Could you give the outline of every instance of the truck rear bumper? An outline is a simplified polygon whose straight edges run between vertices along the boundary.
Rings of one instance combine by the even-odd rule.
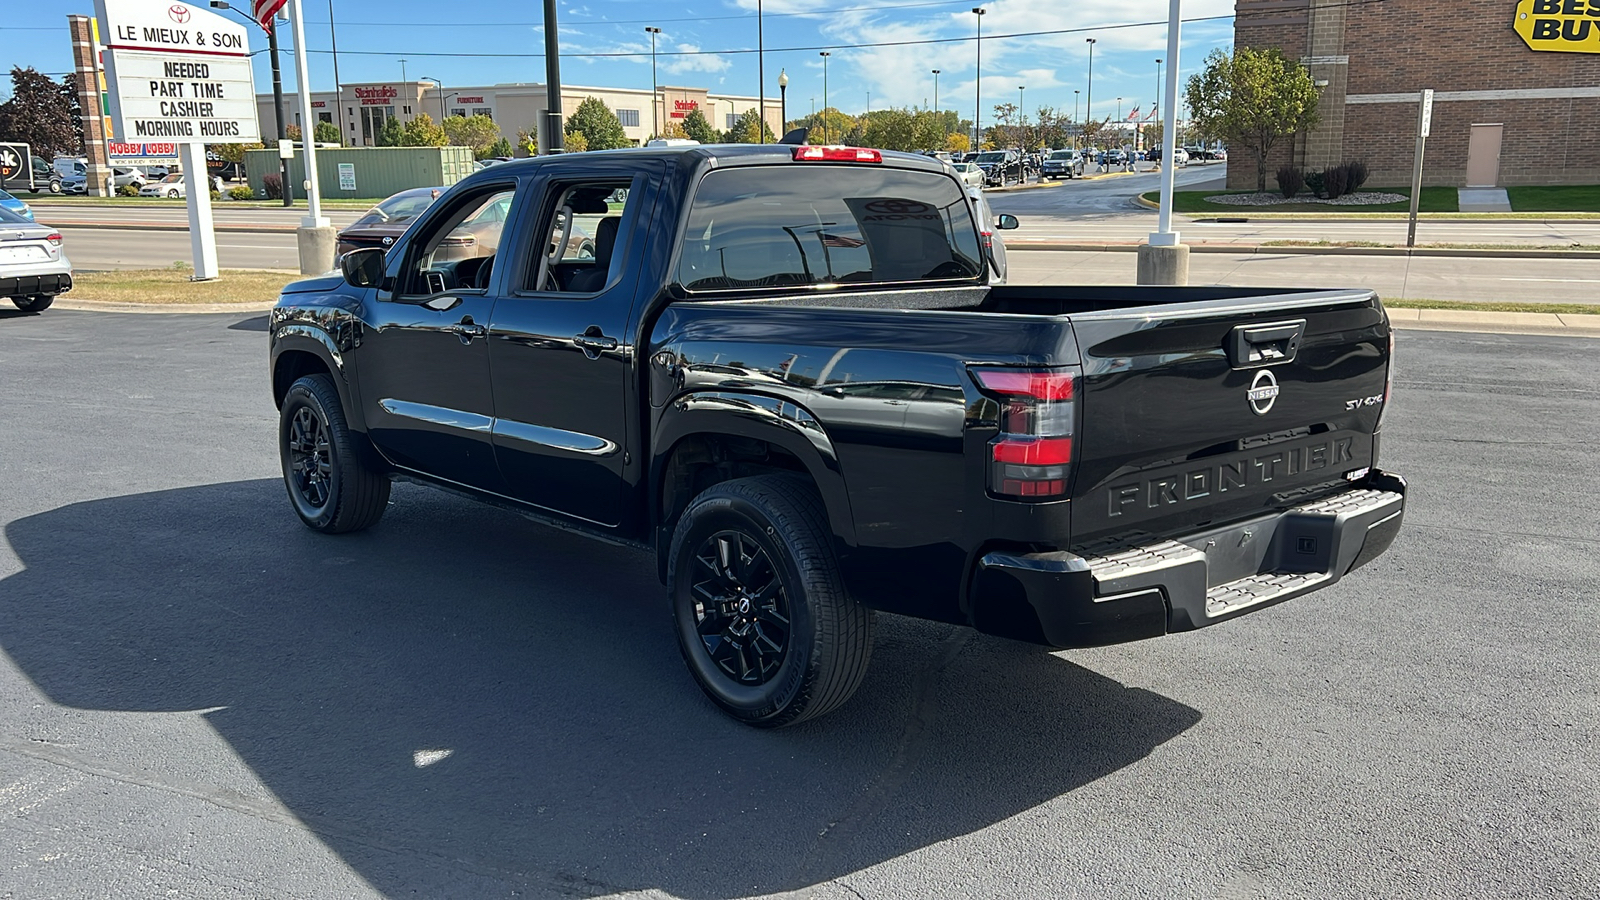
[[[989,552],[979,560],[970,596],[974,624],[980,631],[1061,648],[1097,646],[1137,640],[1214,624],[1326,587],[1384,552],[1397,534],[1403,518],[1405,483],[1400,477],[1375,471],[1353,489],[1274,514],[1173,539],[1131,533],[1062,551],[1039,553]]]

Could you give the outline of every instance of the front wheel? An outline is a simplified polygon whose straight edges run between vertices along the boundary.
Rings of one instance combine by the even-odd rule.
[[[54,295],[34,295],[27,297],[12,297],[12,302],[18,309],[24,312],[40,312],[50,307],[54,299]]]
[[[176,198],[179,196],[179,192],[175,189],[169,189],[166,195],[170,198]]]
[[[303,523],[314,530],[329,534],[362,530],[376,524],[385,510],[390,492],[390,482],[384,474],[369,467],[360,456],[355,437],[349,432],[336,387],[328,375],[309,375],[294,381],[284,398],[280,416],[280,454],[283,473],[291,503]]]
[[[872,646],[873,614],[850,597],[842,582],[822,501],[808,482],[792,476],[757,476],[716,484],[694,499],[678,523],[671,543],[668,580],[676,634],[684,660],[705,694],[729,716],[752,726],[774,728],[821,716],[849,700],[864,677]]]

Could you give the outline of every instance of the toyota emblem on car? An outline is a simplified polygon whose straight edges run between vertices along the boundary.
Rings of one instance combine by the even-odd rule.
[[[1247,398],[1253,412],[1258,415],[1264,415],[1268,413],[1275,403],[1280,391],[1276,378],[1270,370],[1263,369],[1255,376],[1247,393]]]

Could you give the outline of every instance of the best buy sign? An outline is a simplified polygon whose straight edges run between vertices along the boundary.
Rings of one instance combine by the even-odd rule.
[[[1519,0],[1514,28],[1530,49],[1538,51],[1566,52],[1600,54],[1600,0]]]

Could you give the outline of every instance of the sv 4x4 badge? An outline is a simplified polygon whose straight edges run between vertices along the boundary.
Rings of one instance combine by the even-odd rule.
[[[1347,411],[1353,411],[1365,407],[1377,406],[1382,403],[1384,399],[1384,395],[1380,394],[1346,401],[1346,407]]]

